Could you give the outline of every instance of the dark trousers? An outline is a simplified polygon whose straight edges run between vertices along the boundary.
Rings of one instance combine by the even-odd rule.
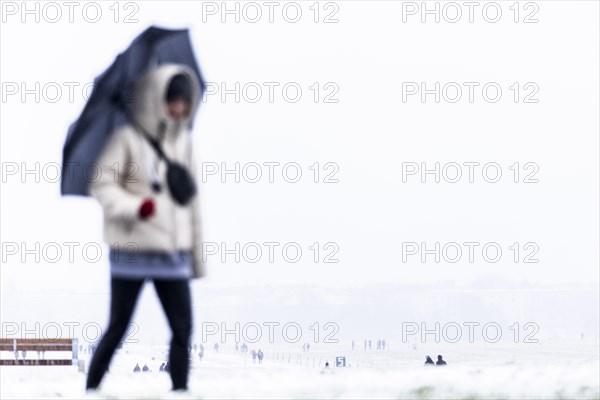
[[[170,372],[174,390],[187,388],[189,365],[188,347],[190,340],[192,326],[191,309],[191,298],[188,280],[154,280],[154,285],[168,320],[172,333],[169,356]],[[114,352],[125,334],[135,307],[139,293],[144,284],[144,280],[128,280],[111,278],[111,298],[109,326],[99,343],[91,361],[87,378],[86,389],[97,388],[108,368]]]

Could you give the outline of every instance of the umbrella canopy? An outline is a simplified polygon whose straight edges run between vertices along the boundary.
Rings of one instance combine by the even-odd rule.
[[[132,120],[135,83],[149,68],[168,63],[182,64],[192,68],[200,84],[200,98],[207,87],[193,53],[188,30],[169,30],[152,26],[138,36],[124,52],[119,54],[111,66],[95,79],[92,93],[79,118],[70,126],[63,150],[61,189],[61,195],[76,195],[89,196],[89,184],[94,175],[93,167],[110,135],[118,128]]]

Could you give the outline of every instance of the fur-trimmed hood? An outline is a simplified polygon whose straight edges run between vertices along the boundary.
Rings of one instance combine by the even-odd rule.
[[[188,131],[195,118],[200,99],[200,84],[193,70],[185,65],[177,64],[163,64],[149,70],[136,82],[135,91],[135,98],[133,108],[133,122],[153,137],[161,141],[164,139],[171,140],[182,131]],[[166,98],[167,90],[172,79],[179,74],[183,74],[187,78],[192,90],[192,98],[189,115],[179,120],[175,120],[168,115]]]

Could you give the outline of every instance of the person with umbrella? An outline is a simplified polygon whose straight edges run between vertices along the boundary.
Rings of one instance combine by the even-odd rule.
[[[193,175],[195,171],[195,163],[191,154],[190,134],[183,128],[186,119],[191,118],[192,105],[198,101],[198,84],[185,66],[165,65],[150,72],[141,82],[134,118],[134,125],[126,125],[112,135],[98,162],[101,172],[100,179],[91,184],[90,193],[101,203],[104,213],[104,238],[110,244],[111,284],[111,313],[109,327],[99,344],[89,369],[87,388],[97,388],[118,343],[124,335],[145,279],[152,279],[173,333],[170,351],[171,376],[174,390],[186,390],[189,364],[187,351],[191,334],[191,298],[188,280],[194,276],[192,251],[197,244],[199,220],[195,217],[197,200],[185,206],[176,203],[167,189],[165,164],[145,135],[162,145],[162,150],[169,158],[187,166]],[[115,181],[113,169],[115,165],[121,166],[122,175]],[[125,165],[135,165],[134,169],[128,170]],[[134,176],[126,176],[135,170]]]
[[[172,332],[169,361],[163,369],[170,373],[173,391],[187,391],[189,368],[188,347],[190,343],[192,327],[190,279],[205,276],[205,269],[201,255],[201,236],[196,171],[190,129],[205,86],[192,54],[186,31],[170,31],[152,27],[137,38],[134,42],[96,82],[90,101],[81,116],[69,132],[63,153],[63,164],[88,158],[94,162],[100,172],[92,179],[62,180],[62,194],[92,195],[100,204],[104,215],[104,238],[110,247],[111,294],[109,322],[90,363],[86,384],[87,391],[97,390],[108,368],[114,353],[128,326],[140,292],[147,279],[153,282]]]

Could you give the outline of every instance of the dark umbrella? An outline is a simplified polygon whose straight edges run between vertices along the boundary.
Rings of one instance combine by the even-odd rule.
[[[205,89],[206,85],[194,56],[187,29],[177,30],[169,30],[151,26],[134,40],[127,50],[119,54],[111,66],[95,79],[92,93],[80,117],[70,126],[63,150],[61,189],[61,195],[77,195],[88,196],[90,179],[94,179],[94,165],[112,132],[130,120],[134,98],[135,81],[151,66],[169,63],[183,64],[193,69],[197,76],[201,88],[200,99]]]

